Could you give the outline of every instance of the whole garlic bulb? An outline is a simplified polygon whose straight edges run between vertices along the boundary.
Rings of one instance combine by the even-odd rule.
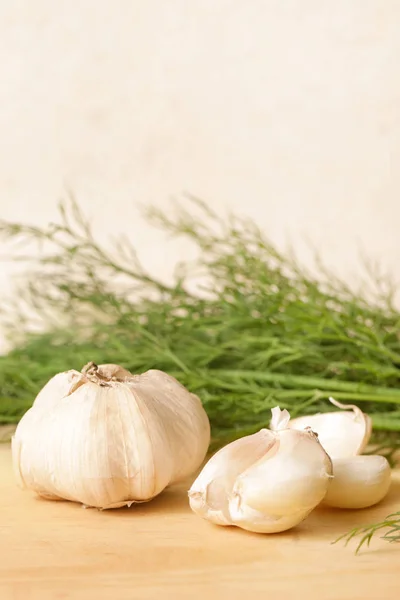
[[[234,525],[253,532],[268,533],[281,532],[297,525],[322,501],[327,491],[329,481],[332,475],[332,464],[330,458],[321,445],[312,430],[299,431],[288,429],[289,413],[276,408],[272,410],[274,430],[262,429],[257,433],[232,442],[217,452],[207,463],[189,490],[189,502],[193,511],[211,522],[221,525]]]
[[[30,489],[47,498],[72,500],[94,508],[112,508],[150,500],[159,494],[165,487],[193,473],[204,460],[210,441],[210,426],[208,418],[199,398],[187,390],[174,378],[161,371],[150,370],[140,375],[133,375],[117,365],[96,365],[91,363],[80,372],[73,370],[58,374],[46,384],[19,423],[12,441],[14,470],[21,486]]]

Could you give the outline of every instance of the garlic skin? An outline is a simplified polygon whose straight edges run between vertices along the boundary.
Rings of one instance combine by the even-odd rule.
[[[165,488],[196,471],[204,460],[210,441],[210,426],[208,418],[199,398],[187,390],[174,378],[159,370],[151,370],[139,375],[132,375],[117,365],[94,365],[90,363],[82,372],[70,371],[57,375],[48,382],[19,423],[12,441],[14,471],[21,486],[30,489],[47,498],[70,500],[101,509],[118,507],[151,500]]]
[[[261,429],[259,432],[236,440],[221,449],[210,458],[192,485],[188,493],[190,507],[195,513],[217,525],[232,525],[229,509],[229,497],[231,493],[236,479],[242,472],[277,445],[277,440],[275,435],[267,429]]]
[[[327,491],[332,471],[331,460],[312,431],[302,432],[288,429],[279,432],[278,447],[272,456],[268,453],[245,471],[237,478],[233,487],[229,508],[232,521],[238,526],[249,531],[264,533],[274,533],[284,531],[295,526],[305,519],[309,514],[323,499]]]
[[[290,414],[275,407],[273,411],[274,432],[263,428],[257,433],[232,442],[215,454],[207,463],[189,490],[189,502],[193,511],[202,517],[218,525],[234,525],[253,532],[272,533],[284,531],[298,525],[321,502],[326,493],[332,472],[332,464],[330,458],[319,442],[317,437],[311,430],[299,431],[287,429]]]
[[[362,412],[357,406],[351,405],[343,405],[330,397],[330,402],[342,410],[338,411],[299,417],[289,421],[288,426],[291,429],[302,430],[309,426],[318,436],[320,442],[326,451],[332,459],[341,458],[345,458],[362,454],[366,447],[370,438],[372,430],[372,422],[370,417]]]
[[[349,458],[333,460],[333,477],[329,484],[327,493],[322,504],[332,507],[347,509],[360,509],[372,506],[380,502],[387,494],[390,488],[391,482],[391,468],[386,458],[378,455],[362,455]]]
[[[75,370],[71,370],[69,371],[60,373],[51,378],[40,391],[33,402],[32,406],[38,407],[49,408],[59,401],[59,399],[70,394],[80,383],[82,379],[82,374]]]

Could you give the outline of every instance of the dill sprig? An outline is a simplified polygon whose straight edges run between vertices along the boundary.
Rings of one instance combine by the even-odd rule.
[[[389,529],[381,538],[391,543],[400,542],[400,511],[391,514],[386,517],[381,522],[354,528],[348,532],[342,535],[333,542],[334,544],[345,539],[345,546],[356,537],[361,536],[356,549],[356,555],[365,544],[369,548],[372,539],[376,534],[379,531],[383,529]]]

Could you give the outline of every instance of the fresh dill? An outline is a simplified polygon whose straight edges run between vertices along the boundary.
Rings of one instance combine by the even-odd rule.
[[[380,522],[354,528],[338,538],[332,543],[335,543],[344,540],[346,545],[356,537],[360,537],[356,550],[357,554],[363,546],[369,547],[372,539],[379,530],[387,529],[386,533],[381,538],[391,543],[400,542],[400,511],[389,515]]]

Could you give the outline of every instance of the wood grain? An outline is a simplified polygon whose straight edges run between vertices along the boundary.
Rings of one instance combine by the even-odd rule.
[[[189,483],[172,488],[150,503],[112,511],[89,510],[73,503],[46,501],[16,487],[12,473],[10,447],[4,444],[0,449],[0,600],[87,600],[210,599],[268,598],[272,600],[297,598],[336,600],[398,599],[400,591],[400,545],[391,545],[377,538],[370,549],[355,557],[354,546],[332,545],[332,540],[353,526],[376,520],[400,508],[400,473],[394,472],[392,488],[386,500],[374,509],[359,511],[346,511],[318,509],[300,526],[288,532],[274,535],[260,535],[248,533],[235,528],[225,528],[214,526],[194,515],[189,509],[186,492]]]

